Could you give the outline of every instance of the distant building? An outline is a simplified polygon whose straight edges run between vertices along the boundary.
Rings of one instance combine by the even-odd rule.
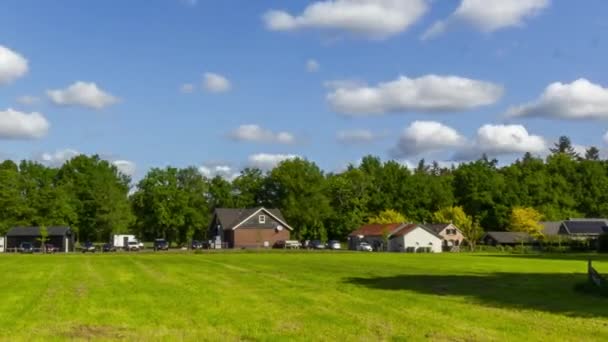
[[[374,250],[380,251],[421,252],[425,251],[438,253],[442,251],[442,241],[441,236],[425,226],[420,224],[410,223],[393,223],[389,224],[370,224],[364,225],[348,235],[349,249],[356,250],[358,245],[362,242],[369,243]]]
[[[444,251],[458,251],[460,246],[465,239],[465,238],[461,231],[458,227],[451,223],[437,223],[433,224],[424,224],[424,226],[430,229],[434,232],[438,234],[442,239],[442,245]]]
[[[9,230],[6,235],[6,251],[13,251],[20,247],[21,243],[25,242],[29,242],[36,248],[40,248],[42,237],[40,233],[40,227],[14,227]],[[74,250],[74,234],[70,227],[48,227],[46,244],[51,244],[60,252],[68,252]]]
[[[280,210],[276,209],[268,209],[260,207],[258,208],[219,208],[215,210],[214,215],[208,230],[208,234],[214,247],[219,248],[222,246],[229,248],[249,248],[272,247],[279,241],[285,241],[290,239],[290,232],[294,229],[287,224]]]
[[[528,245],[535,244],[537,241],[531,236],[525,232],[519,232],[497,231],[489,231],[484,234],[481,239],[482,243],[486,245],[497,246],[514,246],[523,244]]]

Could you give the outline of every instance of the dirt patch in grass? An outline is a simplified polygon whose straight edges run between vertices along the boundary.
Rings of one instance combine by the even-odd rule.
[[[73,327],[68,331],[63,334],[63,337],[73,340],[86,340],[109,339],[107,340],[126,339],[127,337],[127,333],[126,329],[118,327],[106,326],[84,325],[78,325]]]

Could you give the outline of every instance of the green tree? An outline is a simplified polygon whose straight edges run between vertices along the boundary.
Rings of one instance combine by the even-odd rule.
[[[470,248],[474,250],[477,242],[481,237],[483,231],[479,225],[471,216],[467,215],[461,206],[454,206],[452,207],[445,207],[437,211],[433,215],[433,220],[437,223],[452,223],[460,229]]]
[[[596,161],[600,160],[599,151],[600,150],[593,146],[590,146],[586,151],[585,155],[585,159],[588,160]]]
[[[296,158],[282,162],[271,171],[265,183],[265,193],[269,204],[282,210],[283,214],[294,230],[294,236],[305,238],[327,238],[327,233],[324,223],[332,214],[329,200],[325,194],[326,180],[323,173],[316,164],[300,158]]]
[[[554,154],[563,154],[568,156],[571,158],[578,158],[579,156],[574,149],[571,142],[570,138],[566,136],[561,136],[558,141],[558,142],[555,143],[553,148],[550,148],[550,151]]]

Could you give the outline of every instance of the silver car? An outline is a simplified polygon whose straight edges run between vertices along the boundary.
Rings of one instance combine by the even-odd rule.
[[[357,246],[357,250],[360,251],[365,251],[372,252],[373,250],[372,246],[368,243],[366,242],[362,242]]]
[[[335,250],[339,250],[341,249],[341,245],[339,241],[335,240],[330,240],[327,245],[328,247],[328,249]]]

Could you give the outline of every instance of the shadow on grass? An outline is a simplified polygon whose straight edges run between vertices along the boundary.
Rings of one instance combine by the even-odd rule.
[[[582,261],[586,261],[590,259],[593,261],[608,261],[608,254],[588,253],[539,253],[517,254],[503,253],[505,254],[472,254],[479,257],[492,257],[505,258],[530,259],[553,260],[563,260]]]
[[[347,278],[343,282],[372,289],[400,291],[407,290],[429,295],[444,296],[463,296],[469,298],[472,303],[502,308],[527,309],[536,310],[578,317],[608,317],[608,298],[595,296],[582,291],[580,285],[586,282],[586,274],[555,274],[496,273],[487,275],[403,275],[386,277],[364,278]]]

